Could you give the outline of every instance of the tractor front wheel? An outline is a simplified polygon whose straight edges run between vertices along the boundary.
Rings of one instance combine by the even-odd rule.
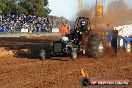
[[[105,53],[105,51],[104,53],[105,48],[102,40],[99,36],[95,35],[91,37],[88,45],[88,54],[89,56],[94,58],[103,57]]]
[[[45,50],[42,49],[39,54],[41,60],[45,60],[46,58],[46,54]]]
[[[76,49],[73,49],[71,53],[71,56],[72,60],[76,60],[77,58],[77,53]]]

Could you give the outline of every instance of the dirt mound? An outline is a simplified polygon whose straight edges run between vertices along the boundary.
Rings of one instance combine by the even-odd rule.
[[[3,47],[1,47],[0,50],[0,58],[10,58],[14,57],[15,54],[14,54],[12,50],[7,50]]]
[[[46,37],[42,36],[43,37],[26,37],[28,38],[20,37],[21,38],[17,37],[8,37],[0,38],[0,46],[2,49],[2,51],[1,56],[4,57],[10,57],[14,56],[15,53],[15,57],[24,58],[22,57],[26,58],[24,57],[31,58],[38,57],[39,53],[40,50],[43,49],[49,50],[49,48],[51,45],[53,41],[57,40],[58,37],[57,36],[53,37],[55,36]],[[13,52],[13,56],[12,54]],[[44,39],[45,38],[47,39]],[[4,51],[6,52],[3,52]]]

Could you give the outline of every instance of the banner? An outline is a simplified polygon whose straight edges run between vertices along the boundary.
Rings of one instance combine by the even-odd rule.
[[[21,31],[22,32],[26,32],[27,34],[28,30],[29,29],[26,29],[22,28]]]
[[[97,7],[97,13],[98,17],[102,17],[103,13],[103,5],[102,4],[98,4]]]
[[[53,27],[52,32],[59,32],[59,28],[54,28]]]

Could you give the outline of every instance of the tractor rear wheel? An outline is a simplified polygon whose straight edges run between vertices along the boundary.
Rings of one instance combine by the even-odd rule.
[[[94,58],[103,57],[105,52],[104,53],[105,48],[102,40],[99,36],[95,35],[93,35],[90,39],[88,46],[88,54],[89,56]]]

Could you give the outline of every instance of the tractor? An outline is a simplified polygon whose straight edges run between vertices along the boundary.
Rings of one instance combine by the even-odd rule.
[[[118,43],[119,41],[118,45],[120,49],[124,49],[127,53],[131,53],[132,49],[132,24],[128,24],[130,25],[126,25],[115,27],[114,26],[114,30],[117,30],[118,32]]]
[[[91,27],[89,18],[82,17],[78,17],[75,22],[74,28],[75,29],[71,30],[70,34],[67,34],[63,36],[57,41],[53,42],[52,49],[51,51],[47,52],[45,50],[41,49],[39,55],[41,59],[45,59],[53,56],[72,56],[70,57],[74,60],[76,60],[78,56],[78,54],[83,53],[81,54],[88,55],[90,57],[96,58],[101,57],[103,57],[105,52],[104,52],[105,50],[102,38],[96,34],[93,33]]]

